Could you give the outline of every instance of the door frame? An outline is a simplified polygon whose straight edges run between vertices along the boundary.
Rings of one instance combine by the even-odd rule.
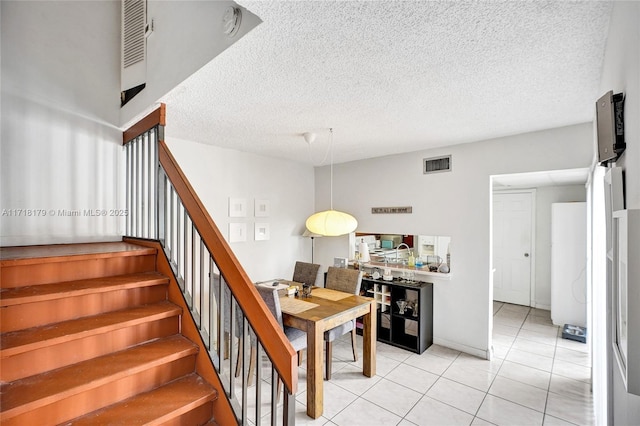
[[[535,297],[536,285],[535,277],[536,251],[536,192],[536,188],[524,189],[509,189],[505,190],[492,188],[491,194],[490,215],[491,220],[490,227],[490,236],[491,272],[494,268],[493,263],[493,241],[494,227],[493,214],[494,194],[507,194],[528,193],[531,197],[531,215],[530,238],[531,244],[530,253],[530,260],[531,264],[530,271],[530,298],[529,307],[539,308]],[[491,311],[493,314],[493,271],[491,274],[491,296],[492,307]],[[547,309],[551,308],[545,305],[543,308]]]

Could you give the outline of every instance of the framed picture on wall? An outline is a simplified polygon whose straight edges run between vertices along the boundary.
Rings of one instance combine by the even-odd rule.
[[[269,200],[265,199],[255,199],[255,217],[268,217],[270,213],[270,204]]]
[[[247,239],[247,223],[229,223],[229,243],[241,242],[245,242]]]
[[[247,200],[243,198],[229,198],[229,217],[247,217]]]
[[[258,241],[262,241],[269,240],[270,236],[270,228],[269,223],[255,223],[255,240]]]

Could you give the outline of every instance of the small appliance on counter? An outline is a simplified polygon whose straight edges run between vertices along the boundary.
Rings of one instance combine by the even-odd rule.
[[[347,268],[348,264],[348,259],[343,257],[334,257],[334,267],[343,268]]]
[[[387,281],[391,281],[393,280],[393,276],[391,272],[391,269],[388,268],[384,268],[383,275],[383,280]]]

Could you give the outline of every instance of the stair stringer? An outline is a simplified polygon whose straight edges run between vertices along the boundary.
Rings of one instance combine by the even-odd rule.
[[[215,388],[219,396],[213,403],[213,417],[218,424],[230,425],[239,423],[212,361],[187,304],[162,246],[158,241],[124,237],[122,241],[157,249],[156,270],[167,277],[169,277],[168,300],[182,308],[183,312],[181,316],[181,334],[200,348],[196,356],[196,372]]]

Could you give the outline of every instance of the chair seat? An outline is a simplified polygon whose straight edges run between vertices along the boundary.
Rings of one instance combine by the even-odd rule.
[[[324,335],[324,340],[330,342],[347,333],[354,329],[355,325],[355,320],[351,320],[325,332]]]
[[[296,352],[307,348],[307,336],[306,332],[292,327],[285,326],[284,329],[285,334],[288,339]]]

